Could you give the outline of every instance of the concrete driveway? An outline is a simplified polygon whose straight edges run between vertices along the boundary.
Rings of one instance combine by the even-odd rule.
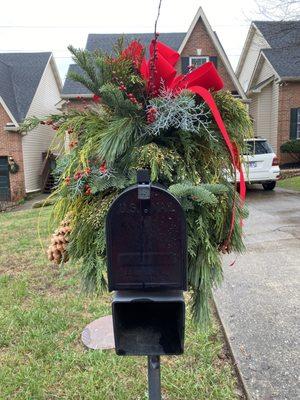
[[[278,189],[272,192],[266,192],[260,189],[249,189],[247,197],[250,215],[245,225],[247,252],[238,257],[233,267],[229,265],[235,257],[231,255],[224,258],[224,284],[215,293],[216,304],[244,382],[251,398],[263,400],[293,400],[300,399],[299,377],[300,365],[299,339],[300,303],[300,194],[291,193]]]

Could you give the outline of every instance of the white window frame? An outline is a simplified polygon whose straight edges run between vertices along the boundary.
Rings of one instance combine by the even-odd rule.
[[[300,137],[300,108],[297,108],[297,122],[296,127],[297,125],[296,132],[296,139],[298,139],[299,141]]]
[[[209,56],[190,56],[189,59],[189,66],[193,66],[193,60],[197,60],[201,59],[206,60],[200,65],[206,64],[204,63],[209,62]]]

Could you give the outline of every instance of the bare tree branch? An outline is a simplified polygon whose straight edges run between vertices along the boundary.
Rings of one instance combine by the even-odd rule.
[[[281,21],[292,20],[300,20],[300,0],[255,0],[256,6],[257,4],[258,13],[268,20],[277,20]]]

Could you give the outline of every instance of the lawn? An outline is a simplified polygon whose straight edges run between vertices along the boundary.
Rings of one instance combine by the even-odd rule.
[[[142,400],[147,399],[146,362],[145,357],[117,357],[113,351],[93,351],[85,349],[80,340],[81,333],[86,324],[110,312],[110,295],[100,298],[84,295],[80,289],[80,282],[76,268],[68,265],[62,269],[52,266],[46,259],[41,245],[46,246],[49,234],[48,223],[50,213],[49,209],[0,214],[0,399],[18,399],[22,400],[53,399]],[[182,357],[162,357],[162,379],[163,395],[165,400],[202,400],[240,399],[236,379],[230,361],[227,356],[219,329],[216,325],[206,333],[202,333],[194,327],[188,316],[186,338],[186,351]],[[38,220],[40,226],[38,235],[37,229]]]
[[[298,191],[300,191],[300,176],[296,176],[296,177],[289,178],[282,180],[281,179],[278,183],[278,186],[281,188],[293,190]]]

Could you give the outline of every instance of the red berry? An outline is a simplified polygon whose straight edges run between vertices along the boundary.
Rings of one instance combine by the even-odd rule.
[[[107,171],[106,162],[103,162],[99,168],[99,171],[103,174],[105,174]]]

